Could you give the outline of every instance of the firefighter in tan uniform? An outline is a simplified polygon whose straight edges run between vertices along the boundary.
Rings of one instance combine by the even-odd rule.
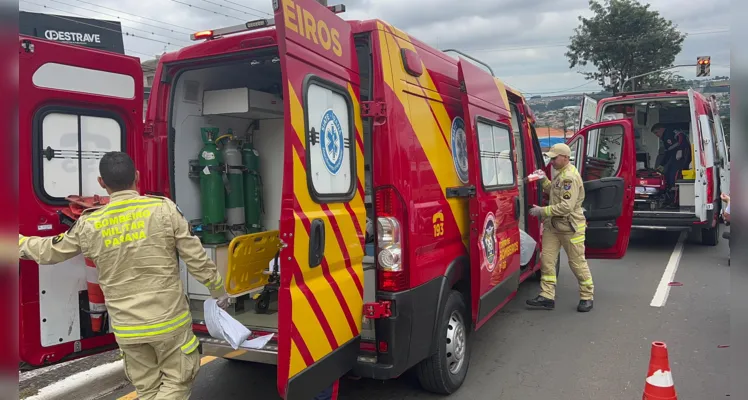
[[[216,266],[206,254],[199,239],[192,235],[187,221],[171,200],[153,196],[140,196],[136,189],[139,175],[130,157],[120,151],[105,154],[101,161],[99,182],[110,195],[110,204],[97,210],[86,210],[75,224],[67,232],[54,237],[19,237],[19,258],[33,260],[42,265],[56,264],[81,254],[95,262],[98,270],[99,283],[105,296],[112,329],[123,355],[126,377],[134,384],[140,400],[183,400],[189,398],[192,385],[200,367],[199,341],[191,329],[192,319],[188,303],[180,277],[177,256],[184,261],[190,274],[210,289],[211,294],[223,308],[228,307],[229,301]]]
[[[586,223],[582,206],[585,196],[583,180],[574,165],[570,163],[571,149],[565,144],[561,143],[552,146],[547,153],[556,172],[556,176],[551,180],[545,178],[542,182],[543,190],[550,196],[550,205],[545,207],[533,206],[529,213],[543,219],[543,225],[541,263],[541,292],[536,298],[525,301],[528,306],[550,309],[555,308],[555,291],[557,278],[556,263],[560,250],[563,247],[568,257],[569,265],[579,283],[580,300],[577,308],[578,312],[589,312],[593,306],[594,287],[592,277],[585,256],[585,237]]]

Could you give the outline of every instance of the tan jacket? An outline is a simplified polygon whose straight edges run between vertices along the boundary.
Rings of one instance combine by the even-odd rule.
[[[552,181],[545,179],[542,185],[544,192],[549,194],[550,200],[550,206],[543,207],[544,227],[547,229],[551,229],[557,232],[566,233],[577,232],[584,233],[586,226],[586,220],[584,216],[582,205],[585,198],[584,183],[576,167],[570,163],[565,167],[558,171],[555,177]]]
[[[113,194],[108,205],[96,210],[86,210],[74,226],[64,233],[54,237],[19,237],[19,258],[33,260],[42,265],[56,264],[81,254],[95,262],[97,266],[99,283],[104,294],[113,330],[119,343],[141,343],[162,340],[191,328],[192,319],[180,274],[177,254],[185,263],[190,274],[210,289],[213,297],[219,297],[225,293],[223,281],[215,265],[205,252],[199,239],[191,233],[188,222],[170,199],[153,196],[141,196],[135,191],[121,191]]]

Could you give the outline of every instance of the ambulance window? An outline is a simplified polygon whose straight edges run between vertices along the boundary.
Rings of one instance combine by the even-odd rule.
[[[350,200],[355,192],[355,142],[352,112],[352,101],[345,89],[316,77],[307,80],[306,91],[304,98],[306,115],[307,165],[308,180],[311,181],[310,194],[318,202],[342,202]]]
[[[480,119],[477,123],[478,136],[481,165],[482,181],[484,186],[487,190],[500,187],[511,186],[515,183],[516,172],[514,166],[514,161],[512,155],[512,134],[507,126],[495,125],[484,120]]]
[[[111,114],[92,110],[77,112],[66,109],[55,109],[37,115],[34,132],[34,164],[35,184],[38,196],[51,203],[63,203],[68,195],[90,196],[95,194],[107,196],[106,192],[97,182],[99,161],[105,153],[111,151],[123,151],[124,124]]]

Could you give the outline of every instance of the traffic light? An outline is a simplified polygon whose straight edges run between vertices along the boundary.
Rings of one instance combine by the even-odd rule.
[[[701,56],[697,58],[697,72],[696,76],[701,77],[710,76],[710,56]]]

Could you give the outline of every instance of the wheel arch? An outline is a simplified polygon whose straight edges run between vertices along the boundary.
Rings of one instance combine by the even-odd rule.
[[[445,270],[438,297],[437,307],[437,311],[435,315],[436,320],[433,328],[431,344],[431,354],[437,350],[439,328],[438,319],[441,318],[449,293],[453,290],[457,290],[464,296],[468,310],[467,317],[469,321],[472,314],[470,298],[470,261],[468,255],[461,255],[451,261]]]

